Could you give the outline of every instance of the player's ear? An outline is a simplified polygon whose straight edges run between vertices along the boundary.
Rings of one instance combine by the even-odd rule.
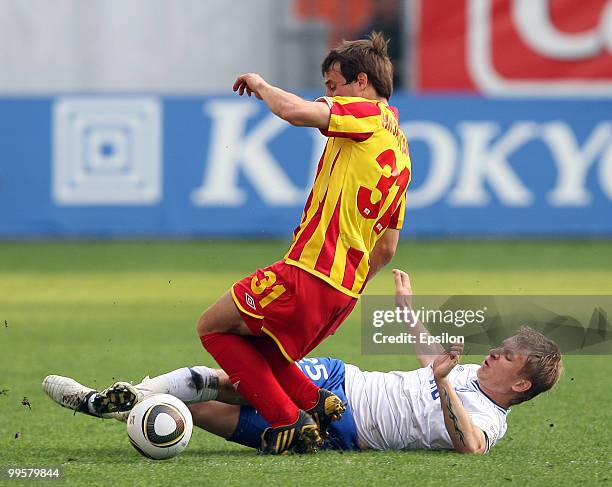
[[[368,83],[368,77],[366,73],[363,72],[359,72],[356,78],[356,82],[357,82],[361,90],[365,89]]]
[[[526,392],[527,391],[531,388],[532,384],[530,380],[526,379],[519,379],[513,384],[512,388],[513,392],[518,393]]]

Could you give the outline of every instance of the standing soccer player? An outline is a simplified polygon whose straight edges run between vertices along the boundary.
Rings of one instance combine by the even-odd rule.
[[[302,358],[336,330],[353,309],[368,280],[392,258],[396,250],[405,209],[405,193],[411,177],[407,141],[398,124],[398,111],[387,104],[392,92],[393,68],[387,54],[387,43],[380,34],[373,33],[369,40],[345,41],[329,52],[321,65],[327,94],[313,103],[269,84],[259,75],[251,73],[239,76],[232,87],[240,95],[246,93],[264,101],[273,113],[293,125],[318,128],[328,139],[301,221],[294,233],[293,241],[284,259],[240,280],[199,318],[197,328],[202,344],[228,374],[235,387],[272,426],[262,436],[262,450],[271,453],[316,450],[331,421],[339,419],[346,407],[335,394],[317,387],[302,374],[294,362]]]

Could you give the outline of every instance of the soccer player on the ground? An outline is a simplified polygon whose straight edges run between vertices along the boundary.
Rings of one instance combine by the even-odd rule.
[[[317,128],[329,138],[317,169],[316,177],[291,245],[283,260],[257,271],[241,280],[203,313],[196,324],[203,345],[225,371],[240,393],[272,426],[263,440],[263,450],[272,453],[281,453],[300,443],[302,449],[316,449],[330,422],[339,419],[345,408],[339,398],[309,381],[293,362],[302,358],[336,330],[353,309],[368,280],[394,256],[403,221],[406,189],[411,177],[407,141],[398,124],[398,111],[387,104],[392,92],[392,66],[387,54],[387,43],[380,34],[372,34],[371,39],[345,42],[330,52],[321,65],[327,94],[313,103],[269,84],[257,74],[250,73],[239,76],[232,88],[240,94],[252,94],[264,101],[273,113],[293,125]],[[284,432],[291,442],[275,441]]]
[[[514,335],[492,350],[480,365],[475,364],[457,365],[461,354],[461,346],[453,346],[446,352],[438,345],[416,347],[417,356],[422,368],[407,372],[367,372],[337,359],[327,358],[304,359],[298,363],[301,372],[318,387],[330,390],[349,405],[340,420],[330,425],[326,447],[347,450],[371,449],[382,450],[453,449],[461,453],[487,453],[506,433],[506,419],[510,406],[529,400],[554,386],[563,370],[558,346],[533,329],[524,326]],[[112,409],[128,409],[137,401],[154,393],[170,393],[188,404],[196,425],[227,440],[258,449],[269,425],[252,406],[247,405],[223,371],[201,366],[181,369],[151,379],[147,378],[135,386],[119,382],[100,394],[67,377],[47,376],[42,386],[53,400],[63,406],[88,414],[125,420],[128,412],[107,414]],[[407,274],[395,269],[396,302],[399,307],[411,307],[411,289]],[[421,324],[416,333],[427,332]]]

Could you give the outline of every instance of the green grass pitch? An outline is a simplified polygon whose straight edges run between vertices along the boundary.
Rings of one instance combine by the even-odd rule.
[[[128,443],[123,424],[76,415],[51,403],[39,386],[46,373],[70,374],[86,384],[103,387],[118,378],[135,381],[182,366],[214,363],[201,347],[193,326],[200,312],[237,279],[282,257],[287,243],[246,241],[157,242],[153,243],[0,243],[0,466],[64,467],[63,484],[164,485],[437,485],[608,485],[612,483],[611,433],[612,367],[611,357],[565,357],[566,372],[555,391],[512,410],[506,437],[485,457],[436,452],[356,453],[325,452],[314,456],[267,457],[196,430],[189,447],[179,458],[156,463],[139,456]],[[612,245],[608,242],[457,242],[409,242],[401,244],[393,264],[410,272],[416,292],[423,294],[612,294]],[[359,338],[359,314],[356,310],[337,334],[315,351],[319,355],[332,355],[370,370],[414,369],[417,360],[410,356],[361,356]],[[392,294],[392,276],[387,268],[369,284],[369,294]],[[20,404],[25,395],[32,409]]]

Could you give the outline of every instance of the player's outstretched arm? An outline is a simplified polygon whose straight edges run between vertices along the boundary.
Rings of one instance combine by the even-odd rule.
[[[444,417],[445,426],[456,451],[460,453],[483,454],[486,450],[486,439],[483,431],[474,424],[448,379],[448,375],[459,362],[463,349],[463,344],[451,345],[451,347],[436,358],[433,364],[434,377],[439,392],[442,410]]]
[[[327,129],[330,121],[330,109],[326,103],[306,101],[298,96],[271,85],[264,80],[260,75],[253,73],[247,73],[239,76],[233,86],[233,90],[241,96],[245,93],[249,96],[254,94],[258,99],[263,100],[274,114],[293,125]]]
[[[407,273],[398,269],[393,269],[395,288],[395,299],[397,308],[412,310],[412,299],[413,293],[409,276]],[[423,340],[417,340],[415,344],[415,351],[421,367],[425,367],[432,363],[440,354],[444,353],[444,348],[439,344],[435,343],[429,344]],[[414,336],[420,337],[424,334],[429,337],[428,329],[418,320],[414,320],[414,322],[409,323],[410,328],[409,332]]]

